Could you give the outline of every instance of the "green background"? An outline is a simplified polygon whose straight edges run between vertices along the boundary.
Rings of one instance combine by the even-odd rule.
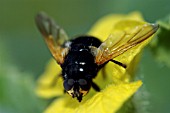
[[[34,88],[36,84],[36,80],[43,71],[47,62],[51,57],[49,52],[40,34],[36,28],[34,21],[34,17],[39,11],[43,11],[54,18],[67,32],[70,37],[81,34],[85,34],[96,21],[98,19],[103,16],[107,14],[114,13],[121,13],[126,14],[133,11],[140,11],[143,15],[146,21],[151,22],[151,23],[163,18],[170,14],[170,0],[0,0],[0,113],[41,113],[43,109],[51,102],[37,98],[34,93]],[[169,113],[170,101],[170,81],[170,67],[156,58],[154,52],[151,51],[150,47],[146,47],[140,63],[138,74],[140,79],[143,79],[144,84],[139,95],[141,96],[141,100],[139,100],[138,106],[139,112],[154,113]],[[170,35],[165,35],[169,38]],[[166,40],[170,42],[170,39],[167,39]]]

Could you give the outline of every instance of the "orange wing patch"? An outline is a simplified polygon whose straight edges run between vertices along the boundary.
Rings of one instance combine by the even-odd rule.
[[[158,25],[156,24],[143,24],[145,25],[136,26],[130,33],[125,31],[115,31],[117,35],[115,35],[111,34],[98,48],[92,47],[92,51],[95,56],[95,62],[99,65],[103,64],[108,61],[122,54],[131,48],[141,43],[147,39],[151,36],[157,31],[158,27]]]
[[[53,57],[54,57],[58,64],[62,64],[64,61],[64,57],[67,55],[69,48],[65,48],[61,47],[64,42],[68,40],[68,37],[64,30],[54,22],[54,20],[48,17],[45,13],[42,12],[38,14],[35,19],[36,24],[39,30],[44,37],[46,43]]]

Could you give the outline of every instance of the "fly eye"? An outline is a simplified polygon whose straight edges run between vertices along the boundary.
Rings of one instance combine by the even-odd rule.
[[[75,81],[72,79],[68,79],[68,83],[67,81],[68,85],[72,86],[73,85]]]
[[[78,82],[80,85],[87,85],[87,81],[84,79],[79,79]]]
[[[67,79],[69,80],[64,80],[64,83],[63,84],[66,91],[70,90],[73,86],[75,82],[73,79]]]

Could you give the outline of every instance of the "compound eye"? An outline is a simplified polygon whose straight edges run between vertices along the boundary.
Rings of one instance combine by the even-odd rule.
[[[78,82],[80,85],[87,85],[87,81],[84,79],[79,79]]]
[[[69,80],[65,80],[63,84],[66,91],[70,90],[73,86],[75,81],[72,79],[67,79]]]
[[[75,81],[72,79],[68,79],[68,83],[67,81],[68,85],[72,86],[73,85]]]

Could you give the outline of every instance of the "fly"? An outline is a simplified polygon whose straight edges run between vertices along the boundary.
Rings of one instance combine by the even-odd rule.
[[[131,37],[126,37],[127,35],[127,34],[120,38],[116,43],[112,44],[107,44],[113,41],[113,37],[111,35],[103,42],[98,39],[98,38],[91,36],[86,35],[80,36],[74,39],[69,40],[69,39],[65,31],[58,25],[54,22],[54,20],[49,17],[44,13],[40,13],[36,15],[35,21],[37,26],[39,30],[43,36],[46,43],[53,57],[60,66],[61,66],[62,70],[63,85],[66,92],[74,98],[75,96],[80,103],[82,101],[82,97],[86,95],[89,91],[91,87],[95,89],[96,91],[100,91],[100,89],[97,84],[93,82],[93,80],[97,75],[98,71],[106,65],[110,61],[116,64],[125,68],[126,68],[126,65],[118,61],[114,60],[114,58],[122,54],[126,51],[135,46],[141,43],[147,39],[156,32],[158,28],[158,24],[145,24],[137,31],[135,35]],[[123,40],[125,37],[128,39],[124,40]]]

